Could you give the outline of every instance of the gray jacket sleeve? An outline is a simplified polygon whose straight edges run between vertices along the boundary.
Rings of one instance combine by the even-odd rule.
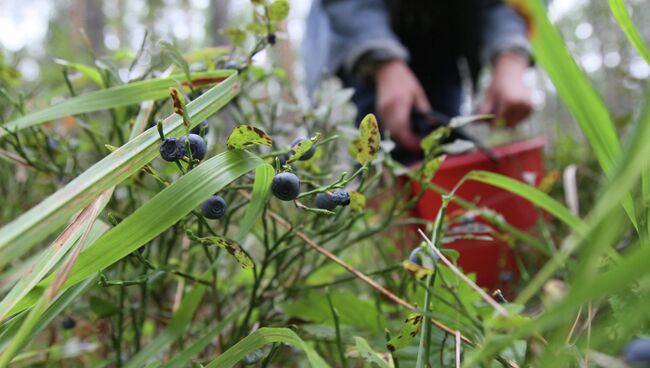
[[[530,46],[527,35],[527,31],[525,21],[518,15],[514,9],[500,1],[487,1],[481,15],[481,41],[482,46],[480,52],[481,62],[485,65],[489,65],[500,52],[507,51],[513,51],[522,53],[530,58]]]
[[[341,67],[351,71],[360,57],[370,52],[378,54],[382,59],[398,58],[408,60],[408,52],[398,39],[391,29],[388,12],[384,0],[321,0],[323,10],[327,14],[332,32],[331,52],[332,58],[329,66],[330,70],[336,70]]]

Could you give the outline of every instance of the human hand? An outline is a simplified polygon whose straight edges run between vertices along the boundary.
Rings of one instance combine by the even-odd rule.
[[[377,95],[376,108],[384,128],[390,132],[391,138],[410,151],[416,152],[420,151],[420,139],[411,129],[410,121],[411,111],[413,107],[423,111],[430,111],[430,106],[425,93],[418,80],[405,62],[400,60],[393,60],[380,65],[375,72],[375,79]]]
[[[528,116],[532,110],[532,101],[531,92],[524,80],[524,75],[528,67],[528,60],[524,57],[518,54],[505,52],[499,55],[496,59],[493,67],[491,83],[486,91],[484,99],[480,107],[479,112],[483,114],[493,114],[497,120],[501,119],[505,122],[507,126],[514,126]]]

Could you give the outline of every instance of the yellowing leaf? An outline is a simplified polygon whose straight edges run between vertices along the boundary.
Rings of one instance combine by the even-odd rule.
[[[432,270],[421,266],[415,263],[408,260],[404,260],[402,264],[403,268],[407,271],[413,273],[415,278],[418,280],[422,280],[427,276],[433,272]]]
[[[252,146],[261,144],[264,145],[271,145],[272,139],[262,130],[252,126],[244,125],[240,125],[233,130],[227,140],[227,145],[228,149],[241,149]]]
[[[234,256],[240,265],[244,269],[251,269],[255,267],[255,265],[253,261],[247,253],[243,251],[240,245],[228,239],[222,237],[214,236],[209,237],[199,238],[202,243],[206,243],[215,245],[227,251]]]
[[[356,144],[356,160],[363,165],[370,162],[376,158],[381,140],[378,124],[376,118],[373,114],[368,114],[362,120],[359,127],[360,133],[359,140]]]
[[[280,21],[284,19],[288,16],[290,10],[290,6],[288,0],[275,0],[268,8],[268,16],[271,21]]]
[[[365,196],[362,194],[358,192],[350,192],[350,207],[352,211],[357,212],[361,212],[365,209],[366,201]]]
[[[434,177],[434,176],[440,167],[446,156],[441,156],[430,160],[425,163],[423,168],[422,175],[423,179],[427,181]]]
[[[184,116],[185,108],[185,102],[184,98],[181,93],[179,93],[178,89],[174,87],[170,87],[169,90],[173,105],[173,112],[181,116]]]
[[[420,330],[422,324],[423,316],[420,314],[415,313],[411,313],[407,318],[399,334],[388,342],[387,347],[391,352],[395,351],[409,345],[410,343]]]

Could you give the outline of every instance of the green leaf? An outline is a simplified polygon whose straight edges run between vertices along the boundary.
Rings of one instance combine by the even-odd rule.
[[[105,86],[104,81],[101,75],[97,69],[93,67],[84,64],[76,63],[71,62],[63,59],[55,58],[54,57],[53,61],[58,64],[76,70],[89,79],[96,83],[99,87],[104,88]]]
[[[89,303],[90,309],[98,318],[105,318],[110,316],[118,312],[119,312],[119,308],[114,304],[110,301],[94,295],[90,297]]]
[[[441,145],[441,141],[449,136],[452,131],[449,127],[445,126],[441,126],[434,130],[421,140],[420,145],[425,154],[428,154]]]
[[[241,47],[246,39],[246,32],[238,28],[234,27],[227,27],[222,31],[223,35],[227,37],[230,40],[232,44],[236,46]]]
[[[422,172],[423,180],[430,181],[435,175],[440,167],[446,156],[440,156],[427,161],[424,165]]]
[[[316,142],[320,139],[320,135],[318,132],[315,136],[310,139],[305,139],[291,148],[291,154],[289,158],[285,163],[289,164],[299,159],[307,152],[311,149]]]
[[[464,115],[453,117],[449,122],[448,127],[453,129],[462,127],[468,124],[479,121],[483,121],[488,120],[494,118],[494,115],[488,114],[477,114],[479,115],[474,115],[462,116]]]
[[[291,330],[287,328],[269,328],[265,327],[257,330],[238,342],[221,355],[208,364],[205,368],[229,368],[233,366],[248,354],[268,344],[278,342],[287,343],[299,348],[304,351],[312,368],[324,368],[329,366],[316,352]]]
[[[373,350],[370,346],[366,340],[358,336],[354,336],[355,345],[360,355],[364,360],[375,364],[381,368],[393,368],[394,364],[390,353],[379,353]]]
[[[516,6],[522,9],[532,17],[533,29],[532,43],[536,61],[545,69],[557,90],[558,94],[571,111],[590,144],[600,165],[607,176],[611,179],[614,162],[621,150],[619,140],[610,114],[602,98],[591,85],[588,79],[578,66],[565,46],[559,32],[551,23],[547,16],[546,9],[540,0],[531,1],[515,0]],[[632,223],[637,227],[633,200],[629,197],[622,202]]]
[[[288,16],[290,9],[290,3],[286,0],[275,0],[269,5],[268,10],[268,16],[271,21],[279,21],[283,20]]]
[[[253,261],[247,253],[242,249],[240,245],[230,240],[223,237],[215,236],[207,237],[198,239],[204,243],[215,245],[227,251],[236,258],[238,262],[243,269],[252,269],[256,266]]]
[[[256,168],[252,196],[243,219],[240,222],[240,226],[238,231],[234,238],[237,242],[241,243],[249,233],[250,230],[254,225],[258,217],[260,217],[263,212],[270,197],[271,191],[271,183],[275,173],[275,171],[271,165],[265,164],[267,165],[261,165]]]
[[[168,78],[157,79],[135,82],[77,96],[39,111],[28,114],[10,122],[0,127],[0,138],[11,132],[15,132],[38,124],[68,116],[97,111],[123,106],[133,105],[146,100],[156,100],[169,97],[169,87],[175,86],[177,80],[188,82],[182,75],[174,75]],[[217,83],[229,77],[236,81],[237,77],[232,78],[234,71],[220,70],[210,72],[194,73],[192,84],[200,84]]]
[[[156,129],[148,129],[97,163],[59,190],[11,222],[0,229],[0,250],[4,253],[0,259],[0,269],[13,259],[28,251],[32,246],[60,228],[73,214],[88,204],[101,192],[118,184],[135,173],[159,155],[160,138]],[[233,74],[223,82],[207,91],[187,105],[189,117],[197,124],[217,111],[235,96],[238,90],[237,74]],[[166,136],[180,136],[184,131],[181,118],[175,114],[165,119],[163,125]],[[168,87],[165,87],[166,96]]]
[[[163,331],[157,334],[153,341],[150,342],[126,363],[125,368],[136,368],[144,366],[147,360],[177,340],[189,326],[196,310],[198,307],[205,293],[205,286],[201,285],[192,289],[183,299],[179,308]]]
[[[423,318],[421,314],[415,313],[411,313],[406,319],[399,334],[395,337],[391,338],[387,345],[389,351],[393,352],[409,345],[413,340],[420,330],[422,323]]]
[[[272,141],[271,137],[267,135],[264,131],[256,127],[245,125],[240,125],[233,129],[227,140],[227,145],[228,149],[241,149],[257,145],[271,145]]]
[[[158,42],[158,46],[160,47],[162,52],[166,54],[171,58],[172,62],[182,70],[185,76],[186,80],[190,80],[191,76],[190,69],[188,64],[181,53],[174,45],[167,41],[162,40]]]
[[[190,212],[209,196],[222,189],[236,179],[260,165],[267,165],[264,161],[254,154],[240,150],[233,150],[224,152],[202,163],[167,187],[108,232],[82,253],[64,287],[68,287],[109,266],[121,259],[156,237]],[[36,288],[25,297],[13,312],[17,312],[32,305],[35,301],[35,297],[52,278],[48,278],[39,284],[41,288]],[[142,226],[143,222],[150,225]]]
[[[219,335],[229,323],[233,321],[243,310],[236,310],[227,317],[219,322],[215,327],[194,342],[187,348],[180,353],[175,355],[173,359],[163,366],[165,368],[183,368],[191,359],[197,355]]]
[[[608,2],[611,10],[619,25],[631,43],[650,66],[650,53],[637,29],[634,25],[630,16],[626,8],[625,1],[623,0],[609,0]]]
[[[364,211],[366,203],[366,199],[364,195],[362,193],[356,192],[349,192],[350,196],[350,207],[352,211],[356,212],[360,212]]]
[[[463,180],[472,180],[477,181],[504,189],[520,196],[528,200],[538,206],[547,211],[582,235],[586,234],[586,226],[584,222],[561,204],[546,194],[529,185],[514,179],[495,173],[484,171],[473,171],[465,176]]]
[[[356,160],[363,165],[370,162],[376,158],[377,156],[381,139],[377,120],[373,114],[367,114],[362,120],[359,128],[360,134],[359,139],[356,143]]]

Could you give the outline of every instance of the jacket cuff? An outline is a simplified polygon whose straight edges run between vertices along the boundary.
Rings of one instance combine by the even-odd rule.
[[[352,50],[345,55],[340,65],[348,72],[359,72],[365,76],[371,75],[378,64],[391,60],[398,59],[408,61],[409,55],[407,49],[396,40],[388,38],[364,40]]]
[[[530,44],[527,38],[520,35],[511,35],[511,36],[500,39],[498,43],[489,43],[482,48],[480,58],[485,65],[492,65],[499,54],[506,52],[512,52],[520,55],[528,59],[530,66],[534,66],[534,60],[533,58]]]

